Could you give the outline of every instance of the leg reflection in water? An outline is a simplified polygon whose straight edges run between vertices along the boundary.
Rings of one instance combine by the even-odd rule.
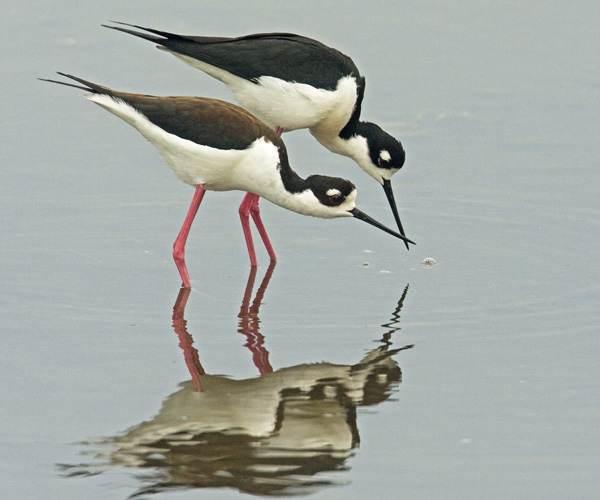
[[[264,346],[264,336],[259,332],[260,321],[258,313],[266,291],[276,265],[276,261],[271,261],[263,280],[257,291],[255,299],[250,306],[250,301],[257,271],[257,267],[252,267],[250,273],[239,314],[238,332],[246,336],[248,342],[244,345],[252,352],[254,363],[261,375],[274,372],[268,360],[269,353]]]

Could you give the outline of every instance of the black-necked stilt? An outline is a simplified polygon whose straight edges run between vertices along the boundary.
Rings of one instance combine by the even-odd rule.
[[[170,52],[184,61],[226,84],[240,104],[264,122],[281,132],[307,128],[320,143],[333,152],[350,157],[365,171],[382,185],[394,215],[400,234],[405,234],[400,220],[391,185],[391,178],[405,163],[405,152],[400,142],[375,124],[359,121],[365,86],[365,80],[350,57],[313,39],[293,34],[283,33],[255,34],[236,38],[185,36],[125,23],[116,23],[148,32],[144,33],[117,26],[105,26],[157,43],[160,48]]]
[[[302,179],[289,166],[285,145],[277,133],[248,112],[233,104],[213,99],[196,97],[160,97],[119,92],[64,73],[58,73],[83,85],[51,80],[47,81],[77,88],[91,93],[85,97],[121,118],[134,127],[157,148],[179,179],[196,188],[188,214],[174,245],[174,259],[185,287],[191,287],[184,256],[185,244],[192,223],[206,190],[220,191],[239,190],[248,192],[240,206],[239,211],[252,267],[257,265],[249,224],[249,214],[253,219],[272,261],[276,257],[260,217],[258,202],[260,196],[284,208],[301,214],[324,218],[348,217],[353,216],[405,241],[413,242],[379,223],[355,207],[356,189],[352,183],[344,179],[315,175]]]

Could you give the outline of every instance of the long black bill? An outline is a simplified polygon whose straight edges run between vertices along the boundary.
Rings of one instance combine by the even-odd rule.
[[[398,212],[390,180],[383,180],[383,188],[391,208],[400,233],[404,236],[405,234]],[[405,245],[408,251],[409,245],[408,243],[405,239]]]
[[[399,234],[396,232],[383,225],[363,212],[358,209],[359,208],[355,208],[349,212],[358,219],[366,222],[371,225],[388,233],[404,241],[408,247],[408,243],[415,245],[417,244],[403,235]]]

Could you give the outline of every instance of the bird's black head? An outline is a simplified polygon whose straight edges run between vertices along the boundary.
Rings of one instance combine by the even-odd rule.
[[[318,175],[310,175],[305,181],[315,196],[321,204],[327,207],[338,207],[342,205],[353,192],[352,201],[354,203],[356,192],[355,186],[349,181],[341,178]]]
[[[401,235],[404,236],[404,230],[398,212],[391,184],[391,177],[402,168],[405,162],[405,152],[400,142],[384,131],[378,125],[368,122],[359,122],[356,127],[357,137],[355,144],[359,144],[358,153],[355,158],[362,169],[374,178],[382,185]],[[407,248],[409,244],[405,241]]]
[[[415,243],[404,236],[393,231],[358,209],[355,204],[357,193],[355,186],[349,181],[344,179],[317,175],[307,177],[306,182],[308,189],[303,193],[298,193],[301,198],[308,192],[313,193],[307,199],[303,197],[306,209],[295,210],[303,214],[324,218],[348,217],[350,216],[363,221],[409,243]]]
[[[362,122],[360,128],[360,134],[364,136],[367,140],[370,160],[376,168],[389,171],[384,177],[388,179],[405,164],[405,152],[402,145],[399,141],[383,130],[378,125],[367,122]]]

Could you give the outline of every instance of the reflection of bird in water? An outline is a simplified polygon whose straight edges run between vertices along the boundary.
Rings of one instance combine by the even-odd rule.
[[[175,242],[173,256],[185,287],[190,288],[191,284],[185,261],[185,245],[192,223],[207,190],[214,191],[242,190],[247,192],[239,210],[251,264],[256,267],[257,262],[249,225],[249,215],[253,218],[271,260],[277,260],[260,216],[258,201],[261,196],[275,204],[300,214],[323,218],[354,217],[406,241],[405,237],[389,229],[357,209],[355,205],[356,189],[352,183],[344,179],[315,175],[303,179],[290,168],[284,143],[278,135],[266,125],[240,107],[213,99],[194,97],[159,97],[121,92],[63,73],[58,73],[82,85],[51,80],[47,81],[81,89],[90,93],[86,97],[130,124],[155,146],[180,180],[196,188],[187,217]]]
[[[178,320],[174,322],[193,380],[182,383],[177,391],[166,398],[156,416],[128,430],[125,434],[90,444],[96,448],[92,454],[108,462],[103,465],[83,465],[65,468],[68,475],[95,474],[109,467],[122,466],[144,470],[143,481],[150,484],[137,492],[134,496],[176,488],[229,487],[253,494],[305,494],[314,489],[339,484],[339,478],[327,477],[324,473],[343,470],[359,441],[356,407],[376,405],[386,400],[401,380],[401,371],[393,355],[412,346],[391,350],[389,338],[354,364],[310,363],[269,371],[268,354],[263,346],[253,351],[253,359],[259,359],[258,368],[262,376],[237,381],[223,376],[204,374],[185,327],[181,306],[185,304],[180,293],[174,311]],[[249,296],[246,292],[240,311],[248,311]],[[389,334],[400,329],[393,321],[386,325]],[[407,287],[398,303],[396,319],[407,291]],[[256,296],[263,294],[267,284],[264,280]],[[251,273],[249,285],[255,280]]]

